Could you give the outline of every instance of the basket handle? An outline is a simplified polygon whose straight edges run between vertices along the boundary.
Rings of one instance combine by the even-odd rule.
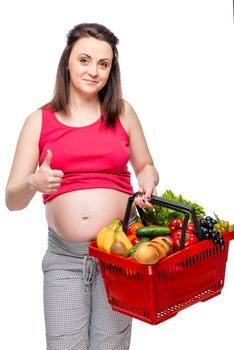
[[[184,218],[182,227],[181,232],[180,249],[184,249],[186,230],[190,215],[191,215],[194,225],[196,233],[200,241],[202,238],[202,234],[201,230],[196,213],[195,209],[193,207],[186,204],[171,200],[158,196],[152,195],[150,201],[148,201],[152,204],[160,205],[167,208],[178,211],[184,214]],[[129,221],[131,210],[132,205],[134,200],[136,196],[143,195],[143,192],[137,192],[129,197],[123,221],[123,231],[126,233]],[[146,225],[143,219],[143,209],[137,206],[137,210],[139,214],[144,225]]]

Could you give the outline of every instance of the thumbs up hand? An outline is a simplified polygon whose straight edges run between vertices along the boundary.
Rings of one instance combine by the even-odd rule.
[[[46,194],[50,194],[57,191],[61,184],[62,179],[64,175],[64,173],[60,170],[55,170],[50,167],[53,155],[51,150],[47,149],[47,153],[45,158],[38,171],[33,175],[33,179],[32,184],[34,188],[38,191]]]

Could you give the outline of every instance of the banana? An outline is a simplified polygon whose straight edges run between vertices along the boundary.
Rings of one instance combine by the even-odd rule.
[[[106,233],[104,238],[103,245],[103,250],[109,253],[110,253],[111,248],[112,244],[116,241],[116,234],[115,230],[109,229]]]
[[[102,228],[99,232],[98,232],[96,240],[97,246],[98,248],[103,250],[103,246],[104,240],[106,234],[109,230],[109,228],[107,227]]]
[[[130,241],[127,236],[122,229],[122,227],[120,224],[119,226],[116,230],[116,241],[120,241],[125,245],[127,249],[129,249],[133,247],[132,243]]]
[[[98,248],[106,251],[110,251],[110,248],[109,245],[111,241],[111,244],[115,241],[114,236],[112,232],[115,232],[116,228],[119,227],[120,223],[119,219],[116,219],[107,227],[102,228],[99,232],[98,232],[96,240]],[[104,246],[105,243],[105,248]]]

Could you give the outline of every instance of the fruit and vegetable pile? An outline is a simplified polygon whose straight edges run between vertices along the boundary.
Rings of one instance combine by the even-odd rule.
[[[116,219],[107,227],[102,228],[98,233],[96,242],[99,249],[111,254],[116,254],[123,257],[134,260],[143,264],[155,264],[160,260],[176,252],[180,249],[180,245],[184,213],[157,205],[152,208],[144,209],[142,217],[137,216],[136,221],[127,229],[126,234],[123,230],[121,220]],[[177,196],[170,190],[167,190],[162,197],[190,205],[195,209],[201,229],[202,239],[212,239],[215,244],[224,245],[223,232],[234,232],[234,225],[230,225],[228,221],[221,220],[215,212],[213,217],[207,216],[204,209],[199,205],[184,199],[181,195]],[[194,225],[191,220],[186,227],[184,249],[199,242],[198,235],[195,230]]]

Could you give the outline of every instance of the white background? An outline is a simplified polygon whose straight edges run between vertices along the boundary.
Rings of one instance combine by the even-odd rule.
[[[124,96],[134,107],[142,123],[153,157],[161,178],[158,190],[159,195],[168,188],[190,200],[199,202],[211,216],[214,210],[222,218],[234,223],[233,201],[234,197],[233,178],[233,140],[234,130],[231,124],[234,110],[233,95],[234,67],[232,0],[176,0],[90,1],[9,0],[0,4],[0,27],[1,62],[0,67],[1,111],[0,144],[1,180],[0,184],[1,200],[0,204],[1,264],[0,312],[1,330],[0,346],[6,350],[18,349],[31,350],[45,350],[44,327],[42,300],[42,283],[41,260],[46,247],[47,231],[41,195],[36,195],[28,208],[19,212],[10,212],[5,208],[4,193],[18,135],[26,116],[46,102],[51,98],[58,61],[65,44],[65,38],[69,29],[81,22],[99,22],[110,28],[120,39],[119,49]],[[227,265],[225,286],[220,296],[204,303],[199,303],[183,311],[173,318],[157,326],[153,326],[134,320],[131,350],[152,349],[197,349],[228,350],[233,349],[233,327],[232,316],[234,309],[234,247],[231,243]]]

